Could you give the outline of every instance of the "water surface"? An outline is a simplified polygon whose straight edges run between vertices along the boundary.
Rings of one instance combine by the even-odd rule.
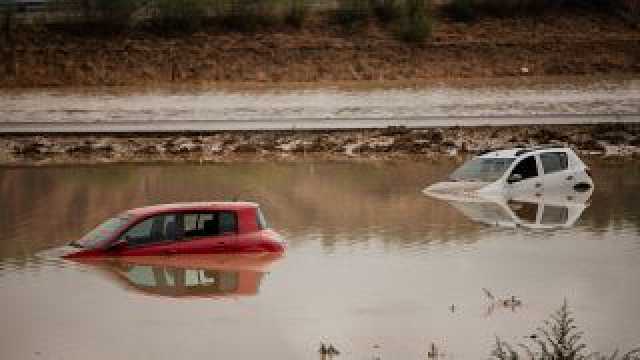
[[[265,163],[88,166],[76,167],[0,168],[0,316],[5,322],[0,334],[0,359],[147,359],[206,358],[251,359],[316,359],[319,341],[331,341],[341,350],[343,359],[369,359],[378,354],[384,358],[423,359],[430,341],[438,344],[453,359],[486,358],[496,335],[518,343],[567,298],[592,349],[603,351],[631,347],[640,343],[640,287],[637,280],[640,274],[640,164],[633,162],[618,164],[599,162],[593,165],[596,188],[574,225],[544,230],[490,226],[451,204],[421,195],[420,190],[445,176],[456,166],[455,161],[311,162]],[[260,201],[273,227],[285,236],[291,246],[283,259],[219,257],[169,259],[134,263],[119,261],[85,264],[56,259],[55,248],[81,236],[98,222],[125,209],[154,203],[236,198]],[[488,306],[482,287],[500,296],[518,295],[525,304],[515,309]]]

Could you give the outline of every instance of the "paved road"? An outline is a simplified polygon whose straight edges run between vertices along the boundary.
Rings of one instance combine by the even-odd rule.
[[[547,114],[532,116],[528,115],[510,116],[437,116],[390,118],[330,118],[326,119],[318,118],[254,119],[196,120],[178,120],[174,121],[166,120],[90,122],[63,122],[0,122],[0,133],[106,133],[139,132],[189,132],[235,130],[306,130],[383,128],[391,126],[403,126],[412,128],[465,126],[480,126],[484,125],[495,126],[523,125],[560,124],[640,123],[640,114],[605,114],[571,115],[563,114],[551,115]]]

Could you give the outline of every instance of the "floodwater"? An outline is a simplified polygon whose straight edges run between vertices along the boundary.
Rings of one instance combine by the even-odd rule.
[[[457,164],[449,160],[433,162],[396,161],[289,162],[13,168],[0,168],[0,319],[0,359],[317,359],[319,341],[332,342],[342,353],[338,359],[423,359],[432,341],[453,360],[487,358],[496,335],[517,344],[567,299],[592,350],[628,349],[640,344],[640,194],[640,163],[592,163],[596,187],[593,195],[582,198],[569,194],[549,205],[544,195],[534,209],[545,209],[538,221],[548,225],[553,217],[558,225],[541,228],[526,225],[530,204],[513,206],[511,215],[425,197],[422,188],[445,177]],[[235,198],[260,201],[271,225],[290,242],[284,258],[216,256],[206,257],[177,256],[142,260],[77,263],[55,257],[57,247],[77,238],[104,219],[125,209],[154,203]],[[498,297],[518,296],[524,304],[513,309],[490,305],[481,288],[487,288]],[[523,217],[522,227],[496,226],[495,217],[514,219]],[[558,202],[566,201],[571,209],[563,212]]]
[[[445,83],[408,84],[394,83],[390,86],[333,86],[324,84],[319,87],[272,87],[256,85],[218,87],[184,86],[149,88],[96,88],[3,90],[0,94],[0,122],[114,122],[214,120],[249,120],[272,121],[298,119],[350,120],[355,119],[398,119],[416,117],[455,116],[506,116],[608,114],[640,114],[640,80],[625,78],[530,78],[461,81],[449,81]]]

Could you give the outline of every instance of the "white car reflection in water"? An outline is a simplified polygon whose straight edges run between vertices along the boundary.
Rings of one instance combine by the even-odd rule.
[[[571,187],[562,191],[544,191],[532,195],[528,194],[519,197],[515,196],[511,198],[503,196],[483,196],[476,193],[454,192],[445,193],[424,191],[426,195],[446,201],[463,214],[474,221],[490,225],[514,228],[520,226],[535,229],[543,229],[566,228],[572,227],[580,217],[584,210],[588,207],[593,188],[577,191]]]
[[[486,202],[459,202],[453,201],[449,203],[472,220],[492,225],[507,227],[515,227],[519,226],[542,229],[563,228],[572,227],[587,207],[588,203],[575,202],[569,199],[563,202],[563,198],[555,197],[531,199],[531,201],[517,200]]]

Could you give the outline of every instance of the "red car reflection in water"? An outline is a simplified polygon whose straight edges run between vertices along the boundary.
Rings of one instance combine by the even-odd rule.
[[[69,251],[64,257],[69,258],[104,256],[148,256],[184,254],[236,253],[263,252],[283,252],[286,248],[286,244],[277,233],[269,229],[258,204],[247,202],[196,202],[158,205],[129,210],[104,222],[79,240],[70,243],[75,249]]]
[[[108,258],[78,258],[73,260],[77,262],[95,267],[108,277],[127,289],[149,295],[178,298],[221,298],[257,295],[262,281],[269,266],[275,261],[281,257],[282,253],[262,253],[240,254],[193,254],[170,256],[143,256]]]

